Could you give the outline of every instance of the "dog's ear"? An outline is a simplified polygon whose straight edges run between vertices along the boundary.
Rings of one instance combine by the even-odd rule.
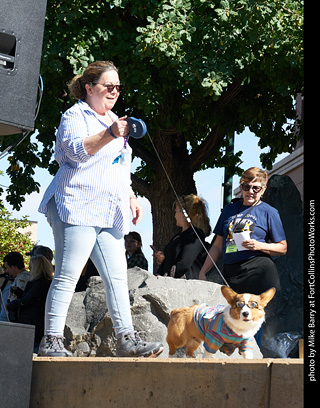
[[[276,292],[276,289],[273,287],[268,290],[262,293],[260,296],[261,303],[264,308],[270,301],[274,296]]]
[[[231,288],[224,285],[224,286],[221,287],[221,290],[222,294],[231,306],[234,299],[237,295],[237,293],[231,289]]]

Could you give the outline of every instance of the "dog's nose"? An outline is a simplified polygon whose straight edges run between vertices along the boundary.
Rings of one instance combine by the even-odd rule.
[[[242,311],[242,314],[245,318],[249,316],[249,312],[248,311],[244,311],[243,313]]]

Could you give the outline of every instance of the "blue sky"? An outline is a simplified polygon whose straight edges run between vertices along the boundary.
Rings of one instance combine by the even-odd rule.
[[[26,197],[26,201],[20,211],[14,211],[10,205],[5,203],[6,208],[12,212],[12,216],[18,218],[27,215],[29,220],[38,222],[37,243],[54,249],[54,242],[52,232],[43,214],[38,213],[37,209],[39,205],[45,190],[50,183],[52,179],[47,170],[43,169],[37,168],[35,172],[35,178],[41,185],[40,193],[34,193]],[[223,201],[223,194],[222,185],[224,177],[224,168],[218,168],[216,169],[210,169],[198,172],[194,176],[198,193],[202,197],[206,200],[208,204],[211,227],[213,228],[219,216]],[[242,168],[246,169],[253,166],[261,167],[259,156],[263,152],[267,151],[267,149],[261,150],[258,145],[258,138],[247,129],[241,134],[235,136],[235,152],[243,151],[241,158],[243,162]],[[139,232],[142,237],[143,247],[143,251],[149,263],[149,270],[152,271],[152,251],[149,246],[152,242],[152,225],[151,208],[147,199],[143,198],[138,198],[143,207],[144,215],[143,220],[136,227],[131,224],[130,229]],[[6,158],[0,159],[0,169],[5,174],[0,177],[0,185],[9,186],[9,178],[5,173],[8,166],[8,162]],[[233,189],[239,186],[239,176],[233,176]],[[283,154],[278,157],[277,162],[288,154]],[[136,165],[135,161],[132,168]]]

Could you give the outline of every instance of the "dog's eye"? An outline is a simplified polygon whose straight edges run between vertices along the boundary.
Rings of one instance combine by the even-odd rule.
[[[253,308],[251,309],[258,307],[258,303],[254,301],[249,301],[247,304],[243,301],[237,301],[236,304],[237,307],[242,308],[246,305],[250,308]]]

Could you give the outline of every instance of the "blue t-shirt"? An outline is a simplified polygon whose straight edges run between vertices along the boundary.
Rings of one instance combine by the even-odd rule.
[[[233,234],[237,232],[250,231],[250,239],[254,239],[260,242],[271,242],[275,243],[286,239],[282,223],[278,211],[267,203],[263,202],[255,206],[245,206],[241,200],[227,205],[223,210],[214,229],[214,233],[223,237],[223,261],[227,264],[231,264],[243,261],[264,253],[260,251],[242,250],[238,250],[234,240]]]

